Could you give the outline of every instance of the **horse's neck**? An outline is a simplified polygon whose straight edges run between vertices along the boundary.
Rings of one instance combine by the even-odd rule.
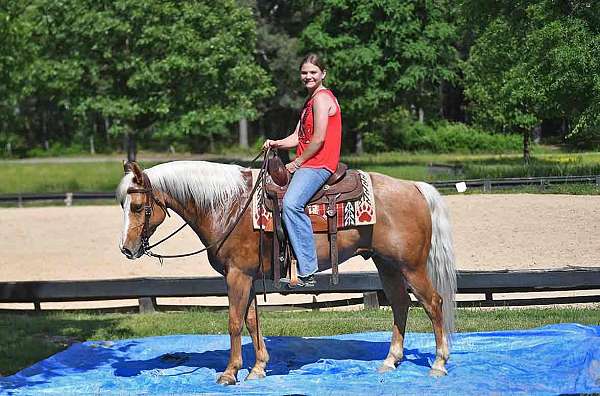
[[[195,202],[191,201],[186,203],[182,203],[177,200],[167,193],[161,191],[166,207],[177,213],[195,232],[205,246],[207,246],[218,240],[224,235],[225,229],[219,227],[221,217],[225,215],[224,213],[217,213],[216,211],[206,210],[197,206]]]

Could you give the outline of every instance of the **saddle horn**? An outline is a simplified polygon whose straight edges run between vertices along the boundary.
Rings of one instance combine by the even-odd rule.
[[[274,183],[282,187],[288,184],[290,175],[282,161],[275,150],[273,150],[274,156],[268,159],[267,168],[267,172],[271,177]]]

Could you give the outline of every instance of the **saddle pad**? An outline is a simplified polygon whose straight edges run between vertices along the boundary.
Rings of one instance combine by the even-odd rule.
[[[358,226],[375,224],[376,220],[375,202],[371,179],[368,173],[358,170],[363,188],[363,194],[360,200],[352,202],[336,202],[338,230]],[[273,214],[262,203],[262,186],[259,186],[253,198],[252,207],[253,226],[256,230],[261,229],[261,224],[266,232],[273,232]],[[315,232],[327,232],[327,227],[326,204],[315,204],[306,206],[305,212],[309,215]],[[253,185],[254,187],[258,175],[258,171],[252,170]]]

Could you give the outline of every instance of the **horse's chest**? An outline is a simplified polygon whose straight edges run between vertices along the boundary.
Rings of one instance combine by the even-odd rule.
[[[213,257],[209,257],[209,261],[212,268],[222,275],[225,276],[227,271],[226,266],[219,260],[214,259]]]

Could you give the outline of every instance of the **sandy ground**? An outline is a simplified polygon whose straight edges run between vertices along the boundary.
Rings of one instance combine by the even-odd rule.
[[[450,208],[458,270],[489,270],[531,268],[557,268],[569,266],[600,267],[600,246],[597,242],[600,226],[600,196],[538,195],[524,194],[491,195],[456,195],[445,197]],[[166,261],[162,268],[157,260],[144,257],[134,261],[127,260],[119,251],[118,244],[122,228],[122,212],[120,206],[22,208],[18,209],[0,209],[0,281],[106,279],[146,276],[213,276],[218,274],[209,266],[205,255],[189,258]],[[189,252],[202,246],[191,230],[187,229],[155,250],[169,254]],[[340,267],[340,271],[362,271],[375,270],[373,262],[355,258]],[[182,223],[176,214],[160,228],[154,240],[169,233]],[[274,296],[269,304],[288,302],[295,296]],[[221,299],[203,299],[201,302],[224,304]],[[46,307],[57,307],[51,304]]]

